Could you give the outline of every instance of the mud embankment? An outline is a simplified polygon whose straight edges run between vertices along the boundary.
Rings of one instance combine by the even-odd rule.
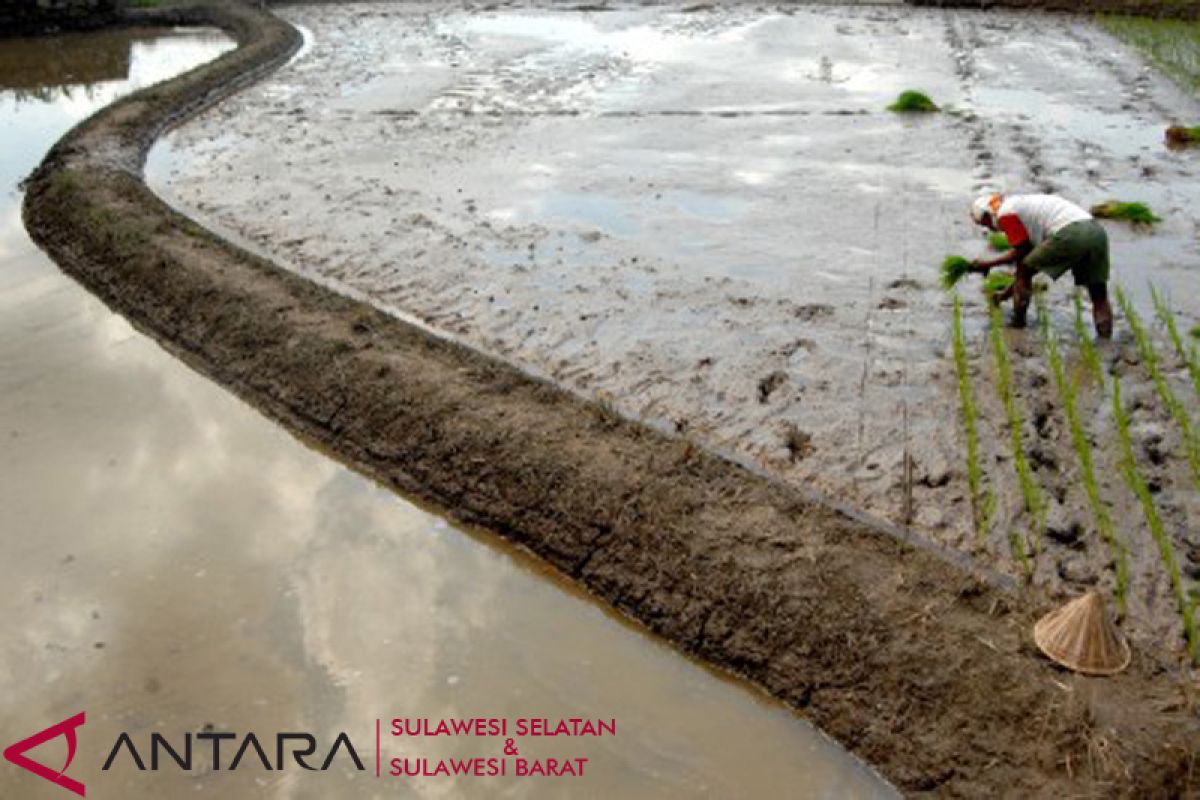
[[[790,704],[909,793],[937,790],[950,795],[1182,795],[1196,791],[1197,725],[1192,692],[1157,653],[1139,651],[1128,674],[1100,682],[1058,672],[1034,652],[1028,631],[1045,598],[1012,592],[836,510],[522,374],[506,364],[442,340],[364,304],[339,296],[217,238],[155,197],[140,179],[145,152],[161,131],[286,60],[300,42],[295,31],[267,13],[234,3],[213,2],[155,12],[160,21],[216,24],[238,39],[239,49],[209,65],[120,101],[78,127],[60,142],[29,181],[24,217],[34,237],[74,277],[196,369],[218,380],[293,431],[376,479],[528,547],[599,596],[682,648],[755,681]]]

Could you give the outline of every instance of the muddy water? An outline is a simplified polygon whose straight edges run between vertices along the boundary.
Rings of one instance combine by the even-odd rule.
[[[805,487],[813,487],[1017,574],[1008,533],[1026,528],[990,364],[986,312],[975,284],[963,289],[972,372],[983,409],[985,472],[999,500],[997,521],[981,549],[971,528],[953,365],[948,358],[950,307],[935,272],[946,253],[981,255],[986,247],[964,211],[978,190],[1055,191],[1087,206],[1110,198],[1146,200],[1166,219],[1152,234],[1111,223],[1115,276],[1149,318],[1148,278],[1165,290],[1186,329],[1200,320],[1195,155],[1163,148],[1161,131],[1171,119],[1200,118],[1200,104],[1084,18],[914,10],[900,7],[615,6],[605,14],[508,7],[486,13],[449,3],[289,7],[284,14],[313,33],[312,49],[288,69],[181,129],[155,155],[153,176],[178,204],[262,247],[290,267],[508,359],[522,367]],[[1047,439],[1037,463],[1061,535],[1038,562],[1038,580],[1071,593],[1112,579],[1080,487],[1073,454],[1036,337],[1010,334],[1026,416],[1029,440]],[[1141,602],[1132,617],[1173,643],[1178,632],[1156,549],[1109,453],[1100,452],[1102,487],[1134,552]],[[1177,545],[1200,576],[1200,504],[1176,441],[1166,461],[1152,454]],[[1155,402],[1122,324],[1105,358],[1121,372],[1148,443],[1171,425]],[[906,87],[928,91],[948,113],[900,120],[883,108]],[[1069,278],[1050,291],[1055,328],[1073,359]],[[1168,375],[1194,416],[1199,412],[1177,359]],[[1105,400],[1096,394],[1084,415],[1103,424]],[[1111,425],[1097,434],[1101,452],[1111,444]]]
[[[578,596],[521,554],[492,547],[307,449],[228,394],[183,367],[57,271],[22,232],[18,181],[68,126],[120,94],[216,55],[230,45],[218,33],[138,31],[4,43],[0,51],[0,130],[5,148],[0,205],[0,510],[0,620],[0,740],[6,745],[83,710],[88,716],[69,775],[86,783],[90,797],[338,798],[387,796],[632,797],[751,796],[892,797],[889,787],[788,711],[689,662]],[[374,780],[375,719],[475,715],[507,717],[604,717],[618,720],[618,737],[598,740],[521,742],[525,757],[590,757],[585,779]],[[350,734],[369,769],[359,774],[344,759],[327,772],[219,771],[201,754],[191,772],[137,772],[126,757],[109,773],[100,768],[119,731],[128,731],[143,747],[151,730],[167,733],[178,748],[182,733],[208,729],[262,735],[269,754],[274,731],[310,731],[327,744],[339,730]],[[499,743],[431,741],[381,749],[388,757],[495,756]],[[0,796],[61,798],[63,791],[7,763],[0,766]],[[31,753],[55,769],[67,759],[61,738]]]

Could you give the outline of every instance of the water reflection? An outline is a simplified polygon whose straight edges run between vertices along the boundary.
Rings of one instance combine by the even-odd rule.
[[[216,35],[185,33],[129,41],[127,79],[96,84],[89,100],[58,94],[50,104],[4,94],[0,120],[18,158],[6,162],[0,232],[0,583],[7,588],[0,602],[0,711],[7,732],[32,732],[86,708],[88,719],[71,776],[86,782],[93,797],[319,798],[392,796],[453,797],[482,792],[507,797],[878,796],[889,790],[788,712],[702,670],[604,613],[518,554],[484,544],[300,444],[227,393],[183,367],[62,275],[27,241],[20,227],[17,183],[52,139],[100,101],[219,53],[229,43]],[[99,769],[118,731],[127,731],[144,742],[148,732],[306,730],[328,739],[341,730],[369,744],[377,716],[615,716],[620,732],[616,739],[527,745],[526,756],[590,757],[593,766],[584,782],[497,780],[483,783],[430,779],[383,782],[344,768],[318,773],[214,770],[202,756],[192,773],[136,771],[124,760],[108,773]],[[0,773],[0,797],[58,798],[62,790],[7,765]],[[389,756],[495,755],[490,745],[456,739],[383,750]],[[63,764],[66,750],[58,739],[35,752],[47,765]]]

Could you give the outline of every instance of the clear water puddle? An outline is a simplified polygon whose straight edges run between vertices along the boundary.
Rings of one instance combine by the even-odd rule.
[[[21,226],[18,182],[67,127],[124,92],[182,70],[230,47],[215,31],[129,31],[6,43],[0,50],[0,187],[0,582],[6,589],[0,602],[0,709],[6,743],[86,709],[88,719],[70,775],[87,783],[90,797],[332,798],[394,796],[615,797],[874,797],[894,794],[878,778],[785,709],[684,659],[600,609],[524,556],[461,531],[305,447],[221,389],[188,370],[66,278],[30,243]],[[616,718],[617,738],[527,746],[528,756],[590,757],[586,780],[406,779],[403,786],[344,769],[309,773],[211,770],[140,772],[123,765],[105,773],[99,768],[117,733],[301,730],[371,739],[375,718],[476,716]],[[0,765],[0,797],[59,798],[63,791],[8,764]],[[491,756],[476,742],[441,742],[383,756]],[[64,763],[59,739],[34,752],[49,765]],[[674,198],[700,215],[708,212],[705,198]]]

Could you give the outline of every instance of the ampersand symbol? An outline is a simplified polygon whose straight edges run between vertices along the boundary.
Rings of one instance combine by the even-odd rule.
[[[514,756],[518,754],[518,750],[515,744],[513,738],[506,738],[503,753],[508,756]]]

